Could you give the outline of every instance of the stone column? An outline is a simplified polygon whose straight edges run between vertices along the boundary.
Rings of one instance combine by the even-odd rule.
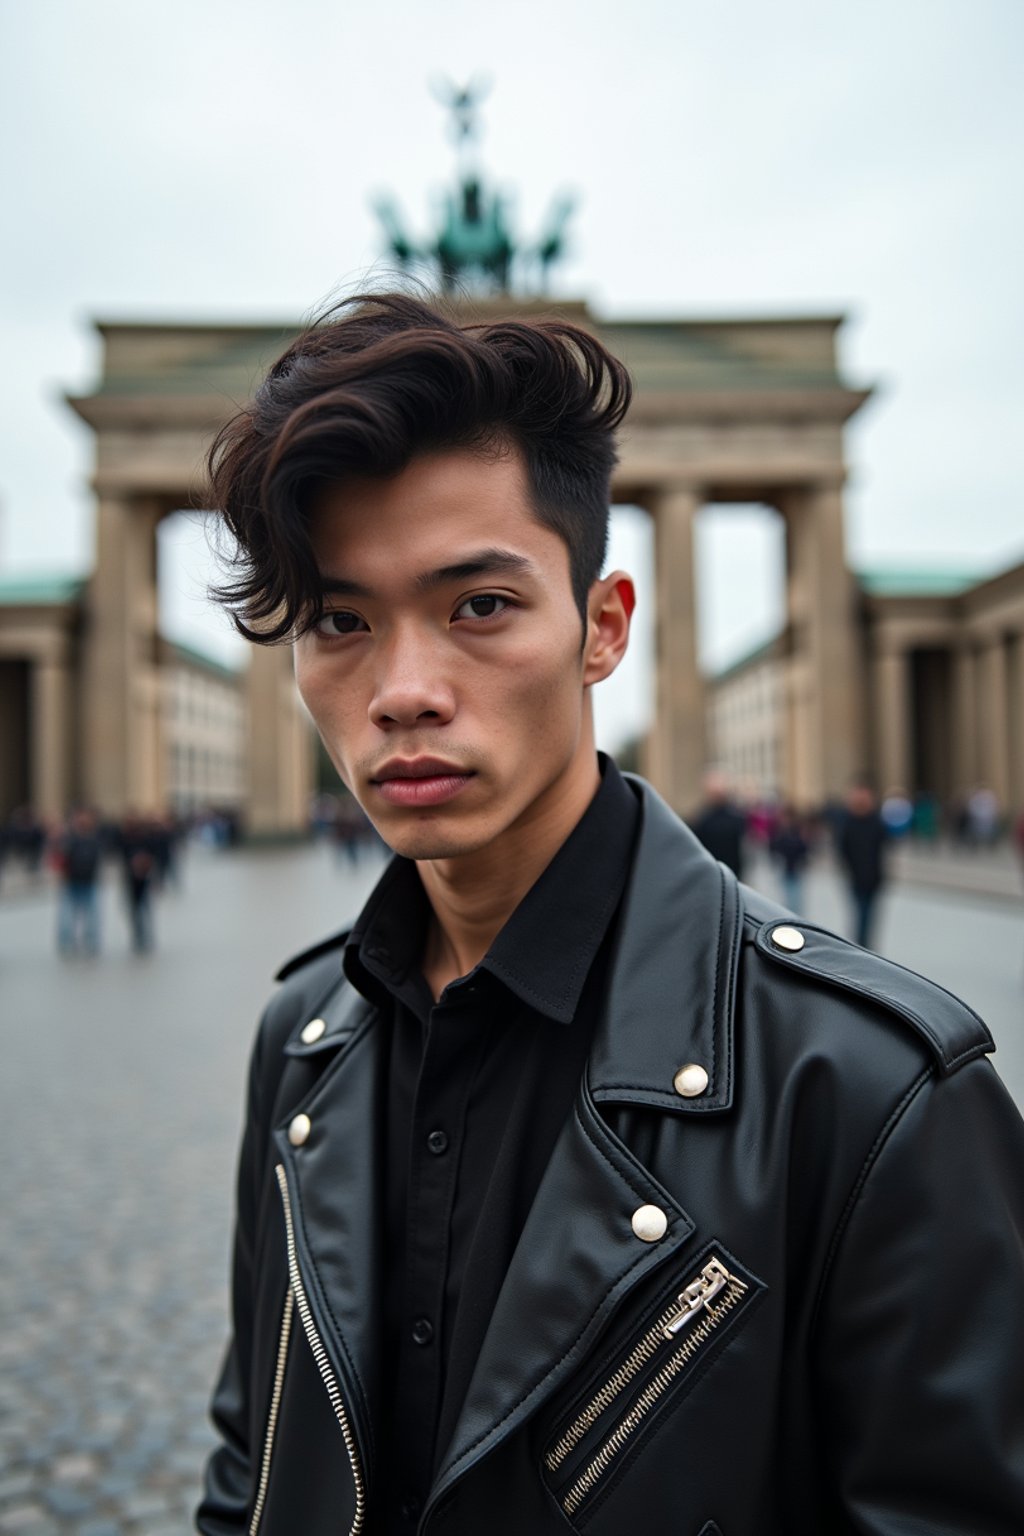
[[[979,697],[981,720],[980,740],[982,777],[995,794],[1002,812],[1008,808],[1010,794],[1010,760],[1009,714],[1007,650],[1003,636],[991,637],[985,644],[979,658]]]
[[[122,815],[127,808],[156,809],[159,802],[160,722],[156,701],[156,666],[157,604],[155,535],[162,508],[151,500],[102,493],[98,502],[96,566],[89,590],[84,646],[82,721],[84,797],[107,815]]]
[[[806,677],[806,691],[791,730],[803,738],[795,743],[794,761],[804,765],[800,782],[786,786],[792,797],[802,804],[819,804],[842,796],[852,776],[863,769],[864,682],[859,641],[856,590],[846,567],[841,486],[838,482],[817,484],[779,498],[779,509],[785,517],[788,543],[788,622],[792,653]]]
[[[952,740],[950,744],[952,759],[952,789],[954,797],[962,797],[969,793],[979,777],[978,730],[978,717],[976,679],[976,660],[972,645],[967,640],[957,644],[952,655]]]
[[[1024,812],[1024,633],[1017,633],[1009,644],[1008,686],[1010,761],[1009,809],[1016,816]]]
[[[910,660],[907,651],[895,638],[883,634],[879,638],[874,659],[874,682],[875,736],[877,747],[878,790],[882,796],[895,788],[911,793],[911,735]]]
[[[247,685],[247,773],[246,828],[250,836],[266,838],[294,835],[305,830],[313,781],[312,728],[298,694],[294,679],[291,648],[287,646],[256,646],[251,646]]]
[[[648,746],[647,769],[656,788],[677,811],[689,814],[699,802],[701,778],[706,764],[705,690],[698,663],[695,604],[695,518],[703,499],[695,487],[671,486],[658,491],[645,502],[654,519],[656,610],[655,637],[656,659],[656,715]]]
[[[72,780],[71,712],[73,705],[70,667],[66,655],[49,653],[36,658],[30,672],[30,713],[31,731],[30,752],[31,800],[46,820],[57,820],[65,814],[72,800]]]

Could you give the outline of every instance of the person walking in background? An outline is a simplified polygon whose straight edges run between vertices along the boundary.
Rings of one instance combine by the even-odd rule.
[[[97,819],[91,810],[79,809],[72,812],[67,830],[59,840],[55,852],[55,861],[61,882],[58,912],[58,948],[61,955],[71,955],[80,947],[90,955],[98,954],[100,945],[98,887],[102,851]]]
[[[874,790],[863,780],[851,786],[847,796],[845,812],[838,829],[838,852],[846,873],[854,911],[854,940],[864,948],[871,948],[877,897],[884,883],[885,875],[885,849],[888,832],[879,810]]]
[[[746,829],[746,817],[734,801],[728,779],[722,772],[716,770],[706,774],[704,782],[704,802],[690,823],[691,829],[709,852],[739,878],[743,875],[744,836]]]
[[[783,903],[794,913],[800,915],[803,910],[803,876],[810,852],[810,843],[793,805],[784,805],[780,813],[778,825],[770,841],[770,852],[778,863],[783,892]]]
[[[985,784],[978,784],[968,798],[966,807],[968,840],[974,848],[992,848],[998,839],[1000,830],[1000,809],[998,799],[993,790]]]
[[[120,848],[123,864],[125,891],[129,914],[133,951],[143,953],[152,947],[153,940],[151,895],[154,878],[158,873],[159,828],[154,824],[149,824],[130,812],[122,824],[120,835]]]

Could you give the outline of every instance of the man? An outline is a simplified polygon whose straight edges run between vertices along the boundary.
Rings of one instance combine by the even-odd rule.
[[[690,824],[692,830],[706,849],[738,877],[743,878],[743,846],[746,829],[746,817],[735,803],[728,778],[717,769],[706,774],[704,781],[704,800]]]
[[[97,956],[100,946],[99,883],[102,859],[102,848],[97,819],[91,810],[83,807],[72,810],[67,827],[57,846],[60,887],[58,911],[58,950],[61,955],[73,955],[81,948],[86,954]]]
[[[873,789],[867,781],[859,780],[850,786],[847,796],[845,812],[839,824],[838,837],[838,851],[846,876],[852,907],[855,942],[865,948],[872,947],[878,897],[884,885],[886,845],[889,833],[879,809]]]
[[[625,650],[634,589],[621,571],[601,576],[615,430],[629,402],[625,372],[589,335],[557,322],[461,327],[412,299],[388,296],[354,304],[297,339],[213,450],[213,494],[239,544],[235,578],[223,592],[245,634],[293,642],[297,680],[338,772],[396,855],[354,926],[286,964],[255,1041],[240,1169],[233,1283],[234,1336],[212,1406],[219,1435],[197,1524],[209,1536],[541,1535],[573,1529],[601,1536],[760,1536],[928,1532],[1007,1536],[1024,1529],[1024,1191],[1024,1126],[986,1059],[992,1041],[978,1018],[940,989],[785,914],[739,886],[645,784],[595,754],[590,693]]]

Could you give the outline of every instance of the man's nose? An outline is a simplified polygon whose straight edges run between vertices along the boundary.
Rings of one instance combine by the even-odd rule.
[[[410,627],[397,631],[380,651],[380,667],[370,708],[372,722],[383,729],[431,723],[443,724],[450,721],[454,712],[454,697],[435,651],[421,631]]]

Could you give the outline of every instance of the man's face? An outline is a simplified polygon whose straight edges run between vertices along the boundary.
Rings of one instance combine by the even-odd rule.
[[[422,456],[395,477],[350,480],[322,491],[311,515],[311,540],[326,591],[324,619],[295,645],[295,667],[300,690],[339,773],[387,842],[406,857],[435,860],[475,852],[510,834],[514,839],[575,795],[587,775],[594,779],[594,748],[585,686],[611,671],[617,659],[602,663],[598,625],[590,624],[581,648],[581,618],[572,596],[568,550],[561,538],[538,521],[530,502],[522,461],[514,450],[496,458],[456,449]]]

